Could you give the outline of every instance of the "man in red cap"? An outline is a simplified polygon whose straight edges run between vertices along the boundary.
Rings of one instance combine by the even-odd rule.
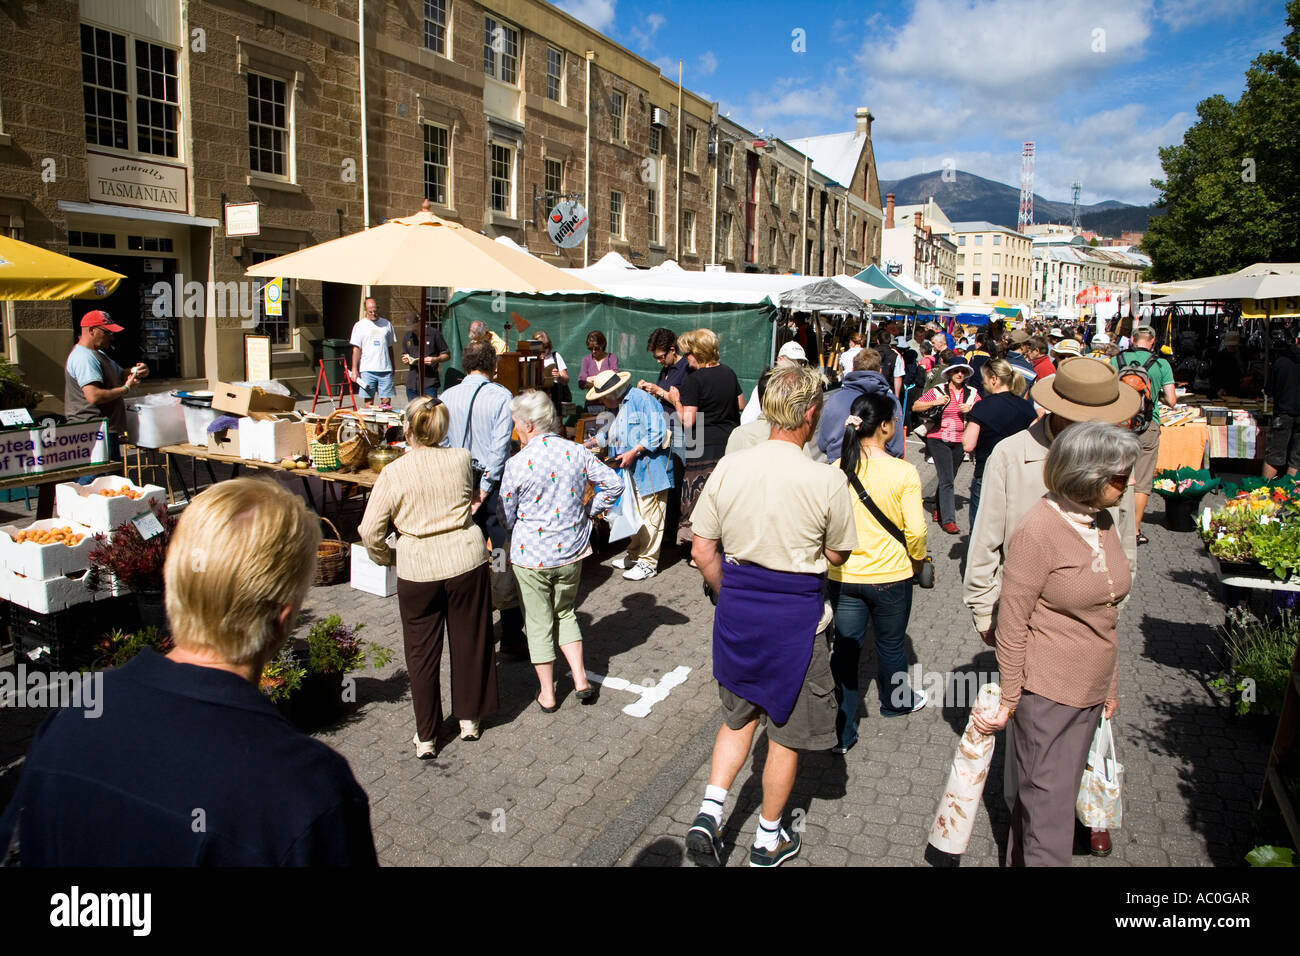
[[[67,360],[65,367],[65,416],[71,422],[106,418],[108,422],[110,457],[115,457],[125,425],[125,396],[142,380],[148,376],[148,368],[140,362],[126,372],[106,352],[115,334],[123,331],[123,326],[113,324],[107,312],[96,310],[87,313],[80,321],[81,333]]]

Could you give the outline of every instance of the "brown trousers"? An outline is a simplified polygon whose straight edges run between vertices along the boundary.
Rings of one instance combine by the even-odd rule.
[[[1007,757],[1016,761],[1018,784],[1007,849],[1008,866],[1070,866],[1075,829],[1075,805],[1090,745],[1100,720],[1103,704],[1081,709],[1061,704],[1024,690],[1014,716],[1013,753]]]
[[[416,582],[398,579],[397,593],[403,629],[405,659],[409,676],[418,737],[422,741],[437,741],[443,718],[440,677],[444,624],[449,638],[451,666],[452,712],[458,719],[477,720],[498,710],[497,672],[491,630],[491,592],[489,567],[486,563],[469,572],[442,581]]]

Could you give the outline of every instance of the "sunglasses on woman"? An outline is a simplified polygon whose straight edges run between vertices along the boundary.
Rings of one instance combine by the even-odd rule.
[[[1106,480],[1109,485],[1117,490],[1122,491],[1129,485],[1131,471],[1118,475],[1113,475]]]

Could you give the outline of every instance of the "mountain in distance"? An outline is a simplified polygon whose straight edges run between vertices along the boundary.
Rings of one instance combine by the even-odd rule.
[[[896,206],[919,204],[932,197],[950,221],[985,221],[1015,229],[1019,214],[1019,189],[957,169],[946,182],[941,169],[896,180],[880,182],[882,209],[885,194],[894,192]],[[1126,230],[1145,231],[1147,220],[1152,211],[1149,207],[1137,206],[1113,200],[1079,206],[1081,226],[1110,236]],[[1034,194],[1034,223],[1069,223],[1071,219],[1071,203],[1055,202]]]

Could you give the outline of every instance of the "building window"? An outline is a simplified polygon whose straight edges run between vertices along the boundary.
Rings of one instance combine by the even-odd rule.
[[[446,0],[424,0],[424,47],[439,54],[447,55],[447,5]]]
[[[651,187],[648,191],[649,235],[649,242],[655,244],[662,244],[662,239],[660,227],[661,220],[659,208],[659,191]]]
[[[956,293],[959,297],[964,294],[965,278],[964,273],[958,273],[956,276]]]
[[[116,249],[116,235],[111,233],[104,233],[73,231],[68,231],[68,243],[70,247],[79,248],[93,248]]]
[[[249,128],[250,165],[251,171],[287,178],[289,169],[289,135],[286,81],[249,72],[247,76]]]
[[[983,246],[983,235],[977,235],[974,237],[975,241],[974,244],[977,246]]]
[[[662,150],[662,137],[660,128],[652,125],[649,132],[649,153],[653,156],[659,156]]]
[[[789,190],[791,205],[791,211],[797,212],[798,208],[797,201],[798,196],[797,185],[797,179],[795,175],[789,176]]]
[[[610,191],[610,236],[618,238],[624,238],[624,198],[622,193],[617,191]]]
[[[293,311],[292,280],[286,278],[283,283],[281,315],[266,315],[264,290],[265,282],[258,284],[253,296],[256,324],[253,333],[270,336],[273,347],[288,348],[291,343],[292,321]],[[277,257],[283,253],[249,250],[252,265]]]
[[[431,202],[444,206],[451,206],[450,195],[449,130],[444,127],[427,124],[424,127],[424,175],[425,195]]]
[[[693,170],[696,166],[695,160],[696,140],[696,131],[694,127],[687,125],[683,126],[683,154],[684,168]]]
[[[965,252],[957,255],[957,265],[964,265],[966,258]]]
[[[728,186],[732,186],[734,182],[733,173],[733,144],[727,143],[722,146],[721,154],[722,158],[722,176],[724,185]]]
[[[990,296],[998,296],[1000,288],[1000,277],[998,273],[991,273],[990,290]]]
[[[993,245],[1002,245],[1002,236],[995,234],[992,239]]]
[[[798,256],[797,237],[792,233],[789,238],[790,258],[790,270],[794,272],[798,271]]]
[[[509,147],[493,143],[490,147],[490,173],[491,207],[492,211],[513,216],[513,192],[514,150]]]
[[[561,161],[547,158],[544,161],[544,188],[549,201],[556,201],[563,194],[563,165]]]
[[[485,17],[484,62],[484,71],[486,75],[493,77],[503,83],[515,85],[518,79],[518,30],[498,21],[491,17]]]
[[[563,79],[563,69],[564,57],[562,51],[552,47],[547,47],[546,84],[546,97],[553,101],[562,103],[564,86]]]
[[[613,141],[621,143],[624,139],[626,104],[626,95],[620,91],[616,90],[611,92],[610,105],[611,103],[612,137]]]
[[[1001,255],[998,253],[994,253],[992,256],[992,265],[1001,265]]]
[[[767,261],[775,266],[777,259],[777,230],[770,227],[768,237],[768,254]]]
[[[973,256],[973,265],[982,265],[982,253],[975,253]]]
[[[179,83],[176,50],[137,39],[129,46],[125,35],[81,24],[81,37],[84,115],[87,144],[179,159]],[[133,101],[135,123],[130,122]],[[133,65],[128,59],[128,50],[132,53]],[[134,75],[134,90],[129,81]]]
[[[683,244],[687,252],[693,253],[696,251],[695,234],[695,227],[696,217],[693,211],[688,210],[683,212],[682,232]]]
[[[958,236],[957,243],[958,246],[966,246],[966,236],[962,235],[963,236]]]
[[[729,259],[731,256],[731,243],[732,215],[724,213],[720,216],[719,231],[719,251],[721,259]]]

